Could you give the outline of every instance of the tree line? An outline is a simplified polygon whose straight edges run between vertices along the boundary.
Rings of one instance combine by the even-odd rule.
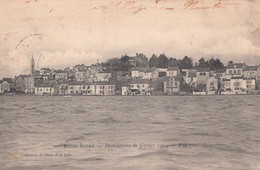
[[[148,62],[148,66],[151,68],[155,67],[158,68],[178,67],[181,69],[203,68],[208,68],[211,70],[224,69],[224,65],[219,58],[214,59],[213,57],[208,60],[204,59],[203,57],[196,62],[194,63],[192,58],[187,56],[186,56],[182,59],[178,59],[166,56],[165,54],[161,54],[158,56],[154,54],[151,57]],[[124,55],[120,57],[122,58],[111,58],[106,61],[107,62],[102,63],[103,66],[108,67],[114,71],[128,71],[132,66],[129,61],[129,56],[125,55]],[[232,62],[231,60],[229,63]]]

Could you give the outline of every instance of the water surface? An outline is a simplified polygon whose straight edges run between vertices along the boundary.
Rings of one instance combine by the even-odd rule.
[[[80,96],[68,98],[57,96],[0,96],[0,169],[123,169],[260,169],[260,96],[110,96],[106,97],[92,96]],[[64,148],[64,144],[76,145],[77,148]],[[91,147],[78,148],[79,144],[95,146]],[[169,145],[160,149],[157,145]],[[139,146],[146,146],[144,149]]]

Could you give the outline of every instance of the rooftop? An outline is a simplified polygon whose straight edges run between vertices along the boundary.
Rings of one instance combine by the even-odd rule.
[[[66,71],[60,70],[56,70],[55,73],[68,73]]]
[[[180,69],[177,67],[169,67],[167,71],[178,71]]]
[[[196,77],[196,71],[189,71],[185,74],[188,74],[188,77]]]
[[[54,87],[54,83],[45,83],[43,84],[35,84],[35,87]]]
[[[243,63],[235,63],[227,65],[228,70],[229,69],[238,68],[242,68],[246,65]]]
[[[257,71],[259,67],[260,66],[248,66],[244,68],[243,71]]]
[[[226,71],[225,67],[224,69],[218,69],[214,72],[217,73],[225,73]]]
[[[152,82],[150,80],[146,79],[134,79],[132,80],[131,80],[129,84],[149,84]]]
[[[233,77],[230,79],[243,79],[245,77],[242,76],[238,76],[240,77]]]
[[[210,70],[210,68],[199,68],[198,67],[197,72],[209,72]]]

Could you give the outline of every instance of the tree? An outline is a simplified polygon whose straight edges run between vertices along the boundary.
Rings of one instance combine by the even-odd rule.
[[[129,57],[126,55],[122,56],[121,57],[119,60],[119,69],[122,71],[127,71],[132,67],[129,61]]]
[[[120,62],[118,58],[110,58],[112,59],[108,59],[106,63],[109,65],[107,66],[114,66],[118,67]]]
[[[149,61],[149,67],[152,68],[153,67],[157,67],[158,63],[158,57],[154,54],[153,54]]]
[[[220,61],[221,60],[217,58],[215,61],[214,65],[215,69],[223,69],[224,68],[224,64]]]
[[[209,62],[208,61],[204,61],[206,60],[202,57],[199,61],[198,59],[198,67],[201,68],[209,68],[210,66]]]
[[[192,58],[190,58],[186,56],[181,60],[179,60],[179,65],[181,69],[191,69],[193,66],[193,62]]]
[[[234,63],[231,59],[228,63],[228,65],[232,65]]]
[[[160,68],[167,68],[168,66],[169,59],[168,58],[165,54],[160,54],[160,56],[158,58],[158,62],[157,67]]]
[[[177,59],[175,58],[170,58],[169,61],[168,66],[171,67],[178,67],[179,64]]]

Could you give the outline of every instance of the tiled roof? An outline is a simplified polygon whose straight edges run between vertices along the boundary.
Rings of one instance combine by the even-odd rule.
[[[148,73],[152,72],[156,69],[153,68],[149,68],[147,69],[143,72]]]
[[[218,69],[214,72],[217,73],[225,73],[226,69]]]
[[[94,82],[94,84],[99,85],[116,85],[114,83],[107,81],[97,81],[99,82]]]
[[[196,71],[189,71],[187,72],[188,76],[189,77],[196,77]]]
[[[152,82],[150,80],[146,79],[133,79],[132,82],[131,80],[129,84],[149,84]]]
[[[39,70],[44,70],[51,71],[51,69],[49,68],[42,68]]]
[[[211,68],[199,68],[198,67],[197,72],[204,72],[208,71],[209,73],[210,69]]]
[[[257,71],[259,67],[260,66],[248,66],[244,68],[243,71]]]
[[[222,79],[222,81],[230,81],[230,79]]]
[[[55,73],[68,73],[66,71],[60,70],[56,70]]]
[[[148,69],[147,67],[135,67],[130,69],[132,70],[130,71],[140,71],[140,72],[144,71]]]
[[[35,84],[35,87],[54,87],[54,83],[44,83],[42,84]]]
[[[238,76],[240,77],[233,77],[230,79],[243,79],[243,76]]]
[[[167,71],[178,71],[180,69],[177,67],[169,67]]]
[[[69,85],[83,85],[85,83],[82,81],[73,81],[69,82]]]
[[[232,63],[234,64],[230,64],[226,67],[229,69],[236,68],[243,68],[244,66],[244,64],[242,63]]]
[[[6,81],[8,84],[9,82],[5,80],[0,80],[0,84],[1,84]]]
[[[111,74],[111,72],[103,71],[99,72],[95,74]]]

